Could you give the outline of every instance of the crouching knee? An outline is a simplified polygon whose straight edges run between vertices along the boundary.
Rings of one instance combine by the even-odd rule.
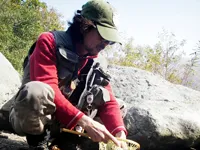
[[[51,120],[51,116],[55,111],[56,108],[54,102],[54,97],[55,95],[53,89],[47,84],[37,81],[32,81],[22,86],[19,90],[15,97],[13,102],[13,106],[11,109],[9,118],[12,126],[16,133],[20,135],[30,134],[34,135],[38,135],[44,132],[44,126],[50,122]]]

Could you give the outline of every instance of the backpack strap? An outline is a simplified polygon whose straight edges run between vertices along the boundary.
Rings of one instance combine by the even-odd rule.
[[[28,54],[25,58],[23,64],[23,70],[24,70],[28,62],[30,56],[33,52],[36,46],[36,41],[31,47],[28,52]]]

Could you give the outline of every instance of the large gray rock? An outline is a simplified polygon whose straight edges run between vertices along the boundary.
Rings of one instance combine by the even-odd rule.
[[[14,94],[16,94],[17,91],[21,83],[20,75],[19,74],[13,67],[10,62],[6,59],[2,53],[0,53],[0,66],[1,70],[0,77],[0,108],[11,98],[12,98]]]
[[[112,72],[112,86],[116,97],[124,100],[128,107],[128,112],[124,120],[129,133],[128,138],[137,141],[141,146],[141,150],[181,150],[186,149],[190,147],[197,147],[200,143],[200,118],[199,120],[200,112],[200,92],[196,91],[180,85],[174,85],[157,75],[141,70],[129,67],[124,67],[110,66],[108,71]]]
[[[0,108],[4,110],[9,110],[9,107],[10,103],[7,103],[16,93],[21,84],[21,81],[20,76],[17,71],[16,71],[8,60],[4,57],[2,53],[0,53],[0,66],[1,70],[0,77]],[[0,131],[0,149],[3,150],[9,150],[26,149],[24,148],[28,149],[25,137],[20,137],[14,134],[7,133],[3,132]],[[3,109],[2,107],[3,105]],[[0,114],[1,116],[1,112]]]

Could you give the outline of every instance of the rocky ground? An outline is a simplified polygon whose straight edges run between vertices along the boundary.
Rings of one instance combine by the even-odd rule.
[[[0,135],[0,150],[24,150],[28,149],[28,145],[27,145],[25,137],[21,137],[11,133],[5,132],[1,132]]]

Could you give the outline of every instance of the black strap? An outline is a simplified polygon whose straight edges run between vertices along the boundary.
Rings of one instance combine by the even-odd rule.
[[[28,52],[28,54],[25,58],[23,64],[23,70],[24,70],[28,62],[30,56],[33,52],[36,46],[36,41],[31,47]]]

